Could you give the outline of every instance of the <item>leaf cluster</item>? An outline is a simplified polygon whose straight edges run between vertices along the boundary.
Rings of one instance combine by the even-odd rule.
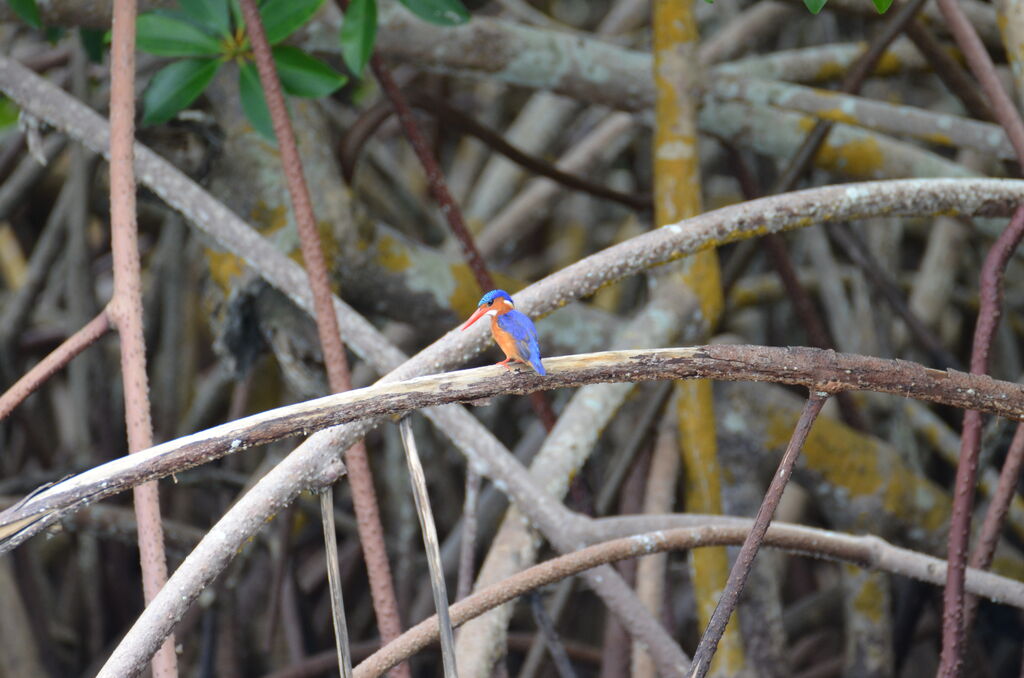
[[[180,10],[148,12],[137,20],[137,43],[140,50],[159,56],[179,58],[160,70],[152,79],[143,98],[143,124],[162,124],[194,102],[206,89],[225,63],[237,65],[240,97],[245,114],[255,129],[266,138],[274,140],[272,124],[237,0],[180,0]],[[319,98],[333,93],[347,82],[346,76],[301,49],[281,43],[308,21],[320,8],[325,0],[261,0],[259,9],[282,87],[288,95],[307,98]],[[377,24],[376,0],[355,0],[349,7],[340,36],[343,58],[353,73],[360,75],[372,54]],[[438,24],[454,25],[468,21],[468,13],[459,0],[402,0],[402,4],[419,17]]]
[[[273,140],[274,134],[253,54],[237,0],[180,0],[180,9],[155,11],[139,15],[137,22],[137,45],[140,50],[159,56],[178,58],[154,74],[143,96],[143,124],[157,124],[165,122],[196,100],[206,89],[223,66],[232,62],[237,68],[239,92],[245,114],[255,129],[266,138]],[[323,0],[263,0],[258,6],[268,40],[273,47],[273,57],[284,91],[292,96],[318,98],[331,94],[346,83],[347,78],[329,65],[298,48],[280,44],[312,17],[323,4]]]

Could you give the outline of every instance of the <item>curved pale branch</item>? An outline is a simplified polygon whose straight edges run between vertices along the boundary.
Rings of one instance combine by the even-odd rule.
[[[687,514],[683,516],[642,516],[641,521],[669,523],[675,520],[698,526],[669,529],[623,537],[595,545],[543,562],[482,590],[450,607],[451,623],[458,625],[527,592],[599,565],[667,551],[685,550],[700,547],[735,545],[742,543],[752,525],[752,520]],[[764,544],[796,553],[851,563],[864,567],[899,574],[936,585],[944,583],[946,563],[939,559],[895,546],[877,537],[848,535],[827,530],[774,522],[766,533]],[[355,678],[374,678],[437,640],[438,628],[436,614],[413,627],[393,642],[383,647],[357,666],[354,673]],[[1001,603],[1024,609],[1024,583],[972,568],[967,575],[967,590]]]
[[[516,307],[531,315],[544,314],[597,290],[603,285],[694,252],[742,239],[834,221],[845,221],[882,216],[927,216],[932,215],[1007,216],[1024,197],[1024,181],[992,179],[914,179],[844,184],[788,193],[715,210],[644,234],[590,256],[518,293]],[[141,144],[136,145],[136,166],[139,179],[214,241],[252,266],[268,281],[309,312],[313,306],[303,270],[248,227],[244,222],[176,168]],[[8,57],[0,56],[0,89],[21,108],[64,131],[98,153],[106,153],[110,129],[103,118],[77,100]],[[345,342],[382,372],[397,367],[405,359],[367,321],[342,302],[334,300]],[[450,368],[468,359],[485,346],[484,331],[448,334],[391,376],[398,379]]]
[[[864,52],[864,42],[831,42],[830,43],[785,49],[763,54],[745,56],[719,65],[714,68],[715,78],[722,76],[735,76],[750,77],[768,80],[783,80],[790,83],[817,84],[836,80],[838,76],[848,71]],[[908,38],[902,37],[896,39],[885,52],[882,60],[873,71],[873,75],[881,77],[902,73],[920,72],[930,68],[929,63]]]
[[[375,418],[449,403],[469,402],[504,394],[516,394],[595,383],[698,378],[707,379],[765,381],[803,386],[822,391],[865,390],[894,394],[1017,419],[1024,418],[1024,386],[980,375],[933,370],[911,362],[843,354],[811,348],[781,348],[733,345],[704,346],[640,351],[630,350],[546,358],[547,378],[524,372],[510,373],[493,366],[427,376],[358,389],[268,411],[219,426],[112,461],[44,489],[0,515],[0,552],[8,550],[70,511],[144,482],[179,472],[248,447],[357,420]]]
[[[907,136],[930,143],[968,148],[1004,159],[1013,159],[1015,155],[1004,130],[997,125],[962,116],[858,96],[783,82],[740,77],[736,78],[722,77],[715,79],[711,90],[714,97],[724,100],[738,100],[805,113],[826,120],[841,122],[890,134]]]
[[[884,179],[909,176],[962,178],[978,176],[975,172],[952,160],[909,142],[843,122],[833,124],[832,130],[823,143],[822,151],[809,159],[817,167],[837,177],[850,180]],[[802,113],[775,107],[756,101],[727,100],[709,96],[703,103],[700,113],[700,128],[707,133],[730,141],[739,147],[782,161],[788,161],[802,146],[810,129],[819,121]]]

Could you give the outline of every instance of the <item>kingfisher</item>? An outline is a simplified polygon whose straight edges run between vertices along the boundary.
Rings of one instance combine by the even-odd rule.
[[[477,309],[462,327],[464,331],[482,317],[488,315],[491,319],[491,331],[494,339],[506,356],[506,360],[496,363],[510,369],[509,363],[514,360],[530,367],[540,375],[547,375],[541,360],[536,329],[529,317],[515,309],[513,300],[507,292],[499,289],[488,292],[481,298]]]

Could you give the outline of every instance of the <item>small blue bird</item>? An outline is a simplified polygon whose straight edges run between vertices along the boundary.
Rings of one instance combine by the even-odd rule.
[[[511,296],[503,290],[492,290],[484,295],[480,301],[477,309],[462,327],[463,331],[484,316],[490,316],[492,336],[506,356],[506,360],[496,363],[511,369],[507,363],[514,360],[529,366],[540,375],[547,375],[541,359],[536,328],[529,317],[515,309]]]

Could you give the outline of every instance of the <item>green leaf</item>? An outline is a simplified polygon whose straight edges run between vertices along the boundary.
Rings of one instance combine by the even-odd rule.
[[[102,63],[105,45],[104,40],[104,31],[93,29],[79,28],[80,41],[85,52],[90,61],[94,63]]]
[[[324,0],[269,0],[259,9],[266,33],[268,42],[272,45],[276,44],[284,39],[308,21],[320,7]]]
[[[18,17],[34,28],[38,29],[42,27],[41,17],[35,0],[7,0],[10,7]]]
[[[340,43],[344,62],[356,77],[360,77],[373,52],[377,27],[377,11],[376,0],[353,0],[345,12],[340,34]]]
[[[159,56],[184,57],[218,56],[222,51],[220,43],[214,36],[185,20],[164,14],[146,13],[137,18],[137,49]]]
[[[884,14],[889,8],[892,4],[893,0],[872,0],[874,5],[876,9],[879,14]]]
[[[247,118],[259,134],[272,142],[276,139],[271,118],[265,99],[263,90],[255,65],[251,62],[244,62],[239,69],[239,88],[242,106]]]
[[[238,0],[228,0],[228,2],[233,24],[236,27],[244,27],[245,25],[244,17]]]
[[[469,12],[459,0],[399,0],[402,4],[418,17],[428,22],[440,25],[452,26],[466,23],[469,19]]]
[[[817,15],[824,7],[827,1],[828,0],[804,0],[804,3],[807,8],[812,14]]]
[[[0,95],[0,131],[6,132],[8,128],[12,128],[17,125],[20,113],[20,109],[13,101],[6,97]]]
[[[295,47],[281,45],[273,48],[273,56],[283,90],[290,95],[309,98],[320,98],[335,91],[347,82],[347,78],[323,62],[307,54],[300,49]]]
[[[56,26],[48,26],[43,29],[44,37],[50,44],[55,46],[59,41],[63,39],[67,31],[65,28]]]
[[[186,15],[200,25],[219,35],[227,36],[231,34],[231,20],[228,0],[179,0],[180,7]]]
[[[194,102],[210,83],[221,65],[219,59],[186,59],[171,63],[160,70],[153,76],[143,96],[143,125],[158,124],[168,121],[178,112]]]

